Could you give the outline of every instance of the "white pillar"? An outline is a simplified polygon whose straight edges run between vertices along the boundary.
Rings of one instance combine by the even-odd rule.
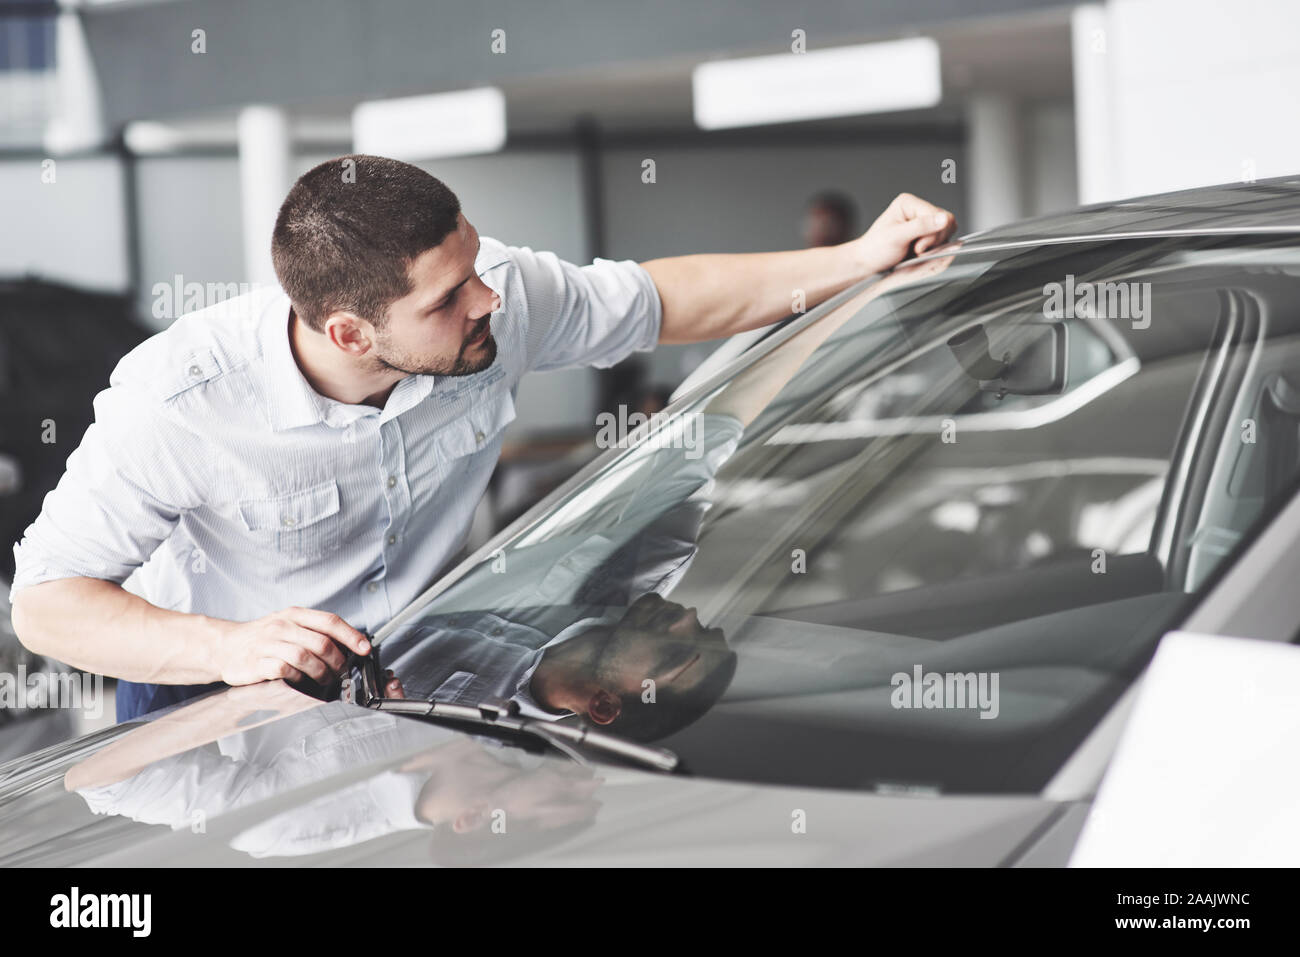
[[[43,139],[45,149],[55,154],[94,149],[102,146],[107,138],[107,132],[103,121],[100,88],[81,21],[74,4],[65,2],[56,20],[55,37],[56,71],[54,89],[54,111],[46,126]]]
[[[967,181],[970,198],[971,229],[979,231],[1023,218],[1024,165],[1021,156],[1022,141],[1019,104],[1011,97],[995,94],[975,94],[968,103],[969,152],[969,174]]]
[[[1114,199],[1116,194],[1113,160],[1114,149],[1113,136],[1110,56],[1109,45],[1111,40],[1106,9],[1099,5],[1077,7],[1072,13],[1071,23],[1077,166],[1080,204],[1087,204]]]
[[[270,250],[275,217],[291,185],[291,143],[288,116],[282,108],[264,105],[252,105],[242,109],[238,118],[238,140],[242,207],[244,256],[246,281],[256,284],[272,284],[276,282]]]

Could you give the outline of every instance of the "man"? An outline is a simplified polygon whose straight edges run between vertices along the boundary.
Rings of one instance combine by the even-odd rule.
[[[14,626],[26,647],[88,671],[118,677],[120,721],[168,705],[216,685],[309,677],[323,685],[343,667],[345,649],[369,653],[366,637],[421,591],[459,549],[498,455],[520,377],[529,372],[588,365],[608,366],[657,344],[707,341],[770,323],[787,315],[797,289],[810,307],[859,279],[945,241],[956,226],[951,214],[904,193],[864,235],[838,246],[788,252],[682,256],[646,262],[598,260],[585,268],[479,236],[448,187],[415,166],[359,154],[322,163],[299,178],[280,209],[271,243],[279,288],[256,291],[187,315],[124,356],[95,402],[96,419],[15,551]]]

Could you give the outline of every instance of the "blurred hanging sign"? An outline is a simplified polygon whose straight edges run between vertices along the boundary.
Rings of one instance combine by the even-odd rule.
[[[461,91],[364,102],[354,109],[352,120],[354,148],[359,153],[375,154],[406,161],[491,152],[501,149],[506,139],[505,98],[497,87],[483,87]]]
[[[705,130],[934,107],[941,101],[939,44],[929,38],[921,37],[902,40],[703,63],[693,71],[693,96],[695,123]]]

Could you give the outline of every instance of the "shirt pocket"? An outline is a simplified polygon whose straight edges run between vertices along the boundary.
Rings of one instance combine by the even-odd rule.
[[[456,671],[438,686],[431,696],[431,700],[443,702],[456,702],[475,681],[478,676],[474,672],[466,671]]]
[[[240,500],[237,504],[240,517],[247,531],[262,545],[273,548],[282,554],[297,557],[320,557],[338,547],[340,530],[338,485],[333,479],[318,485],[269,498]]]
[[[506,389],[497,394],[477,397],[469,411],[446,426],[438,433],[438,442],[443,458],[450,460],[464,457],[494,446],[499,448],[501,435],[506,426],[516,418],[516,408],[511,393]]]
[[[337,720],[334,715],[329,715],[330,724],[300,738],[300,753],[305,757],[320,757],[327,754],[338,756],[343,767],[355,766],[391,753],[394,735],[399,731],[398,719],[395,715],[372,711],[354,715],[350,713],[345,720]]]

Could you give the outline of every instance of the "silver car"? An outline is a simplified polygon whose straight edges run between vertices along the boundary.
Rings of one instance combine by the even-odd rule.
[[[606,424],[606,453],[435,584],[377,634],[373,659],[355,660],[338,688],[292,688],[281,682],[230,689],[0,766],[0,864],[158,865],[522,863],[572,865],[1066,864],[1157,642],[1173,629],[1292,642],[1300,625],[1300,499],[1300,178],[1190,191],[1099,206],[981,233],[863,281],[712,364],[658,417]]]

